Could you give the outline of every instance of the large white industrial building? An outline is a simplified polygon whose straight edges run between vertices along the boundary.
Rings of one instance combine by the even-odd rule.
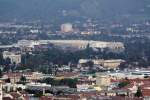
[[[109,48],[107,49],[118,50],[124,50],[124,44],[120,42],[105,42],[101,41],[85,40],[19,40],[18,43],[13,44],[8,46],[9,45],[6,45],[0,46],[0,48],[4,48],[19,47],[23,47],[34,48],[34,46],[42,44],[53,44],[57,46],[61,46],[64,47],[62,46],[66,47],[64,46],[73,47],[79,49],[84,49],[88,46],[87,45],[89,45],[89,47],[93,48],[102,49]]]
[[[119,49],[124,49],[124,44],[120,42],[107,42],[99,41],[95,41],[89,40],[91,41],[87,40],[39,40],[40,43],[51,43],[55,45],[59,45],[57,46],[61,45],[65,45],[63,46],[68,45],[73,46],[79,48],[80,49],[84,49],[88,46],[86,45],[89,45],[89,47],[96,48],[104,49],[105,48],[117,49],[121,48]]]

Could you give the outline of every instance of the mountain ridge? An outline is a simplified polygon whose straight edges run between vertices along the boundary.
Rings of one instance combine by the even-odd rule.
[[[15,18],[22,19],[26,18],[40,19],[46,19],[58,17],[63,17],[67,16],[76,17],[82,17],[101,18],[108,18],[121,16],[128,15],[141,15],[148,16],[150,12],[150,8],[148,7],[147,7],[150,2],[150,1],[146,0],[102,0],[43,0],[0,0],[0,19],[11,19]]]

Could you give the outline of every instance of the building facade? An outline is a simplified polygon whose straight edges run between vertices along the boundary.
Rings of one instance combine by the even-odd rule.
[[[13,63],[17,64],[21,63],[21,54],[17,54],[12,52],[6,51],[4,51],[3,54],[3,58],[5,59],[9,58],[11,63]]]

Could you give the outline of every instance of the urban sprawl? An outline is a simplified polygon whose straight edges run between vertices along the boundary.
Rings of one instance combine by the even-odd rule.
[[[150,100],[150,28],[150,21],[146,20],[141,22],[122,22],[122,24],[118,22],[103,23],[103,22],[100,23],[94,20],[89,18],[84,22],[79,21],[62,23],[56,25],[48,23],[43,23],[39,21],[27,22],[1,22],[0,25],[0,100]]]

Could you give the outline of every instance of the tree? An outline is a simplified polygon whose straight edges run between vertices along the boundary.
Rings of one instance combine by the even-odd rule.
[[[10,58],[6,58],[5,61],[5,65],[7,65],[7,66],[11,64],[11,59]]]
[[[60,80],[60,84],[62,85],[66,85],[70,87],[71,88],[76,88],[76,85],[78,80],[76,79],[65,78],[65,79]]]
[[[41,91],[37,91],[34,95],[34,97],[39,97],[43,96],[43,93]]]
[[[58,80],[51,78],[47,78],[41,81],[41,82],[49,84],[56,86],[62,85],[66,85],[70,87],[71,88],[76,88],[76,85],[78,81],[76,78],[74,79],[67,78],[59,80]]]
[[[144,76],[144,78],[149,78],[149,76]]]
[[[3,61],[4,62],[2,53],[0,51],[0,65],[3,65]]]
[[[136,94],[135,92],[135,97],[142,97],[142,93],[140,87],[138,87]]]
[[[93,61],[89,61],[85,63],[84,62],[83,66],[92,68],[94,64]]]
[[[10,78],[9,78],[5,80],[6,83],[10,83],[10,81],[11,83]]]
[[[22,91],[22,88],[20,87],[16,89],[18,90],[16,91]]]
[[[20,81],[21,82],[24,84],[26,83],[26,77],[25,76],[21,76]]]
[[[118,85],[119,88],[122,88],[128,85],[130,83],[127,81],[123,81],[125,82],[120,82]]]
[[[0,71],[0,78],[2,78],[3,74],[1,68]]]

